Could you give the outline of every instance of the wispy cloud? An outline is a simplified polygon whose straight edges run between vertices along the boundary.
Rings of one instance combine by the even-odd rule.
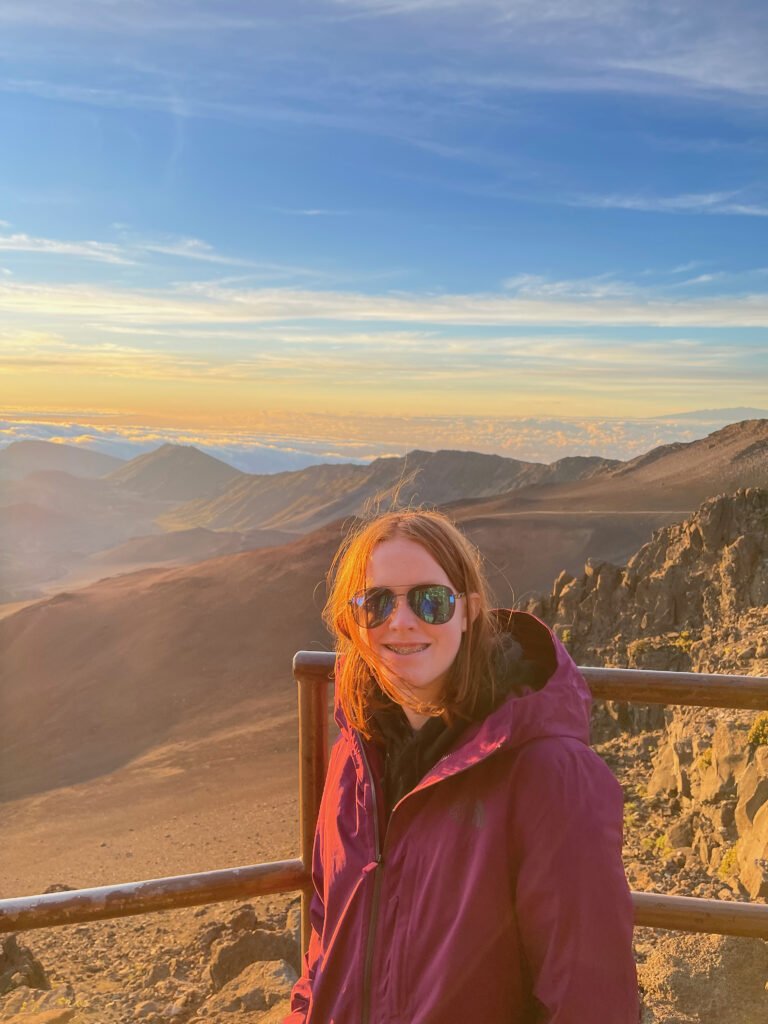
[[[352,211],[338,209],[310,208],[289,208],[277,206],[271,206],[266,209],[289,215],[314,217],[321,216],[348,216]]]
[[[255,266],[252,261],[226,255],[219,253],[207,242],[194,238],[180,238],[166,241],[138,241],[128,245],[128,249],[132,248],[136,251],[155,253],[210,263],[221,263],[231,265],[240,265]]]
[[[587,278],[553,281],[541,275],[521,274],[507,279],[502,283],[506,289],[515,291],[520,298],[570,298],[574,299],[593,298],[599,299],[625,297],[638,291],[637,287],[628,282],[619,280],[614,273],[606,273]]]
[[[91,30],[106,34],[115,32],[148,33],[208,33],[220,31],[259,31],[275,24],[275,19],[261,13],[255,14],[245,11],[236,3],[221,3],[218,10],[213,10],[202,0],[167,0],[157,5],[140,5],[105,2],[101,0],[83,0],[75,5],[60,4],[55,0],[7,0],[0,9],[0,23],[67,30]]]
[[[145,325],[263,323],[300,320],[307,321],[371,322],[431,325],[639,325],[671,327],[768,327],[768,293],[708,296],[694,299],[661,297],[652,292],[634,293],[630,287],[608,281],[602,288],[592,285],[578,292],[571,282],[531,285],[529,294],[511,295],[503,293],[422,295],[410,293],[373,294],[288,288],[235,289],[203,282],[181,285],[172,290],[126,290],[68,285],[34,285],[11,282],[0,282],[0,310],[30,316]]]
[[[702,264],[700,260],[693,260],[676,266],[669,271],[670,274],[678,274],[690,272]]]
[[[0,251],[37,253],[56,256],[64,256],[122,265],[135,262],[116,244],[91,241],[70,242],[51,239],[32,237],[26,234],[17,233],[12,235],[0,236]]]
[[[250,273],[229,280],[260,278],[266,280],[293,280],[312,277],[317,280],[336,279],[340,276],[312,268],[286,265],[243,258],[219,252],[210,244],[200,239],[187,237],[143,238],[127,233],[120,226],[121,242],[75,241],[35,237],[20,233],[0,237],[0,251],[23,253],[34,253],[45,256],[94,261],[116,265],[137,265],[145,262],[154,255],[168,257],[173,261],[179,260],[248,268]]]
[[[768,205],[752,203],[734,202],[734,197],[738,195],[738,190],[728,192],[690,193],[670,196],[626,195],[586,196],[576,197],[566,201],[568,205],[604,208],[613,208],[651,212],[674,213],[761,216],[768,216]]]

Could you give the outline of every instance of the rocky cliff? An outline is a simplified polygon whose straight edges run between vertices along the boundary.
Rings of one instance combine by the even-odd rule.
[[[768,491],[748,489],[707,500],[690,519],[660,530],[624,566],[588,561],[580,578],[561,573],[550,594],[527,605],[556,629],[580,664],[768,676]],[[715,709],[628,705],[617,702],[597,702],[592,728],[597,748],[613,768],[625,789],[625,863],[632,888],[718,898],[763,901],[768,898],[768,713]],[[717,936],[643,935],[639,929],[637,947],[640,977],[647,994],[644,1021],[732,1021],[744,1024],[767,1019],[768,944],[755,940],[735,940]],[[746,970],[744,985],[735,986],[728,960]],[[719,989],[711,983],[716,974],[723,981]]]
[[[562,572],[549,596],[530,602],[528,607],[551,624],[566,638],[577,661],[586,664],[609,664],[632,667],[768,675],[768,634],[765,629],[768,600],[768,490],[748,489],[707,500],[690,519],[656,531],[623,568],[606,562],[588,562],[580,579]]]

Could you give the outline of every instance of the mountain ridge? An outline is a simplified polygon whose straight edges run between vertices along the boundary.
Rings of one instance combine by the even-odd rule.
[[[179,445],[167,443],[152,451],[138,456],[106,475],[105,479],[110,483],[143,497],[166,501],[184,501],[214,496],[224,488],[245,475],[239,470],[191,445]]]
[[[19,480],[32,472],[43,470],[58,470],[82,477],[99,477],[120,467],[125,460],[83,447],[54,442],[29,439],[12,442],[0,450],[0,480]]]

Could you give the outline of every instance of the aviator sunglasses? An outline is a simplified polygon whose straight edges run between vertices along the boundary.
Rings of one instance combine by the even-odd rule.
[[[429,625],[437,625],[447,623],[453,617],[457,599],[464,597],[464,593],[455,593],[447,586],[440,584],[422,584],[410,588],[405,595],[409,607],[418,618]],[[378,587],[362,591],[354,595],[348,602],[353,617],[356,623],[363,628],[372,629],[382,625],[392,614],[396,605],[398,594],[390,588]]]

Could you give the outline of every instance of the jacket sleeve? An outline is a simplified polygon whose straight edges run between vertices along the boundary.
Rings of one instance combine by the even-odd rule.
[[[323,824],[326,804],[327,782],[326,777],[326,788],[323,793],[313,845],[313,859],[312,872],[313,892],[310,907],[310,917],[311,931],[308,951],[304,956],[302,974],[293,987],[291,998],[291,1011],[283,1020],[282,1024],[303,1024],[307,1019],[312,1001],[312,985],[320,962],[322,945],[322,936],[325,917],[324,890],[324,845]],[[338,743],[331,750],[328,772],[328,777],[333,773],[335,761],[338,755]]]
[[[520,749],[515,760],[514,807],[510,822],[515,906],[523,951],[530,973],[533,996],[540,1024],[637,1024],[640,1016],[637,981],[632,949],[634,910],[621,859],[623,827],[623,793],[615,777],[595,753],[577,740],[563,736],[534,740]]]
[[[303,959],[304,963],[301,977],[296,982],[291,993],[291,1011],[283,1020],[283,1024],[303,1024],[307,1019],[311,1002],[312,984],[318,963],[324,915],[324,907],[313,872],[313,878],[315,886],[310,908],[311,932],[308,950]]]

